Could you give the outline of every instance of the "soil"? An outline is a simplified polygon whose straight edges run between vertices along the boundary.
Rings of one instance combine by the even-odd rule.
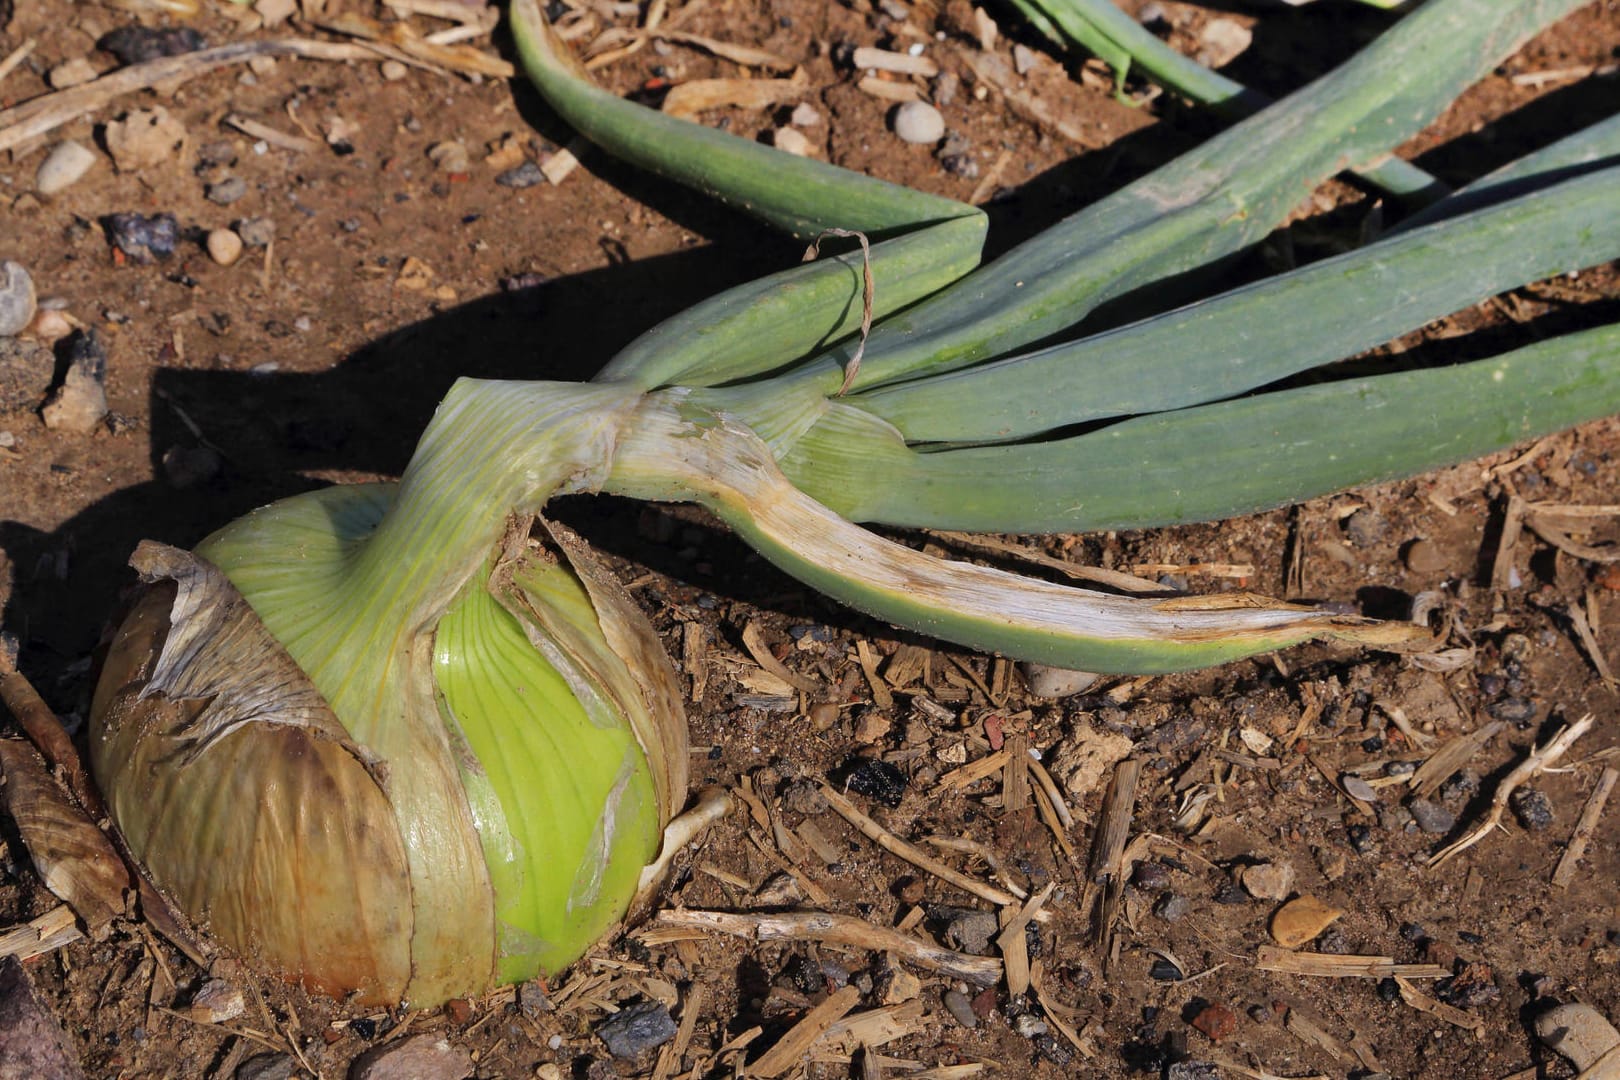
[[[1004,1076],[1205,1076],[1196,1063],[1223,1060],[1219,1076],[1569,1077],[1576,1070],[1535,1041],[1532,1018],[1553,1001],[1583,1000],[1620,1019],[1620,814],[1609,812],[1567,888],[1549,881],[1586,798],[1620,743],[1613,693],[1580,643],[1571,612],[1585,611],[1602,652],[1613,654],[1615,574],[1525,534],[1492,579],[1506,499],[1620,504],[1620,424],[1606,420],[1476,464],[1247,518],[1174,530],[1016,541],[1031,551],[1142,572],[1203,592],[1244,588],[1401,617],[1415,595],[1430,593],[1452,623],[1453,667],[1313,647],[1181,677],[1105,681],[1062,701],[1033,698],[1014,665],[903,634],[834,606],[773,570],[699,512],[595,499],[559,504],[558,513],[607,552],[678,658],[701,664],[702,699],[691,703],[695,780],[757,790],[790,827],[809,817],[834,849],[800,870],[827,895],[815,903],[775,880],[781,856],[752,842],[747,814],[719,824],[677,882],[669,904],[702,909],[826,908],[889,927],[920,906],[926,932],[979,901],[881,851],[834,814],[805,803],[795,781],[838,776],[880,756],[905,780],[897,807],[859,801],[896,835],[975,840],[1019,887],[1056,886],[1029,941],[1044,970],[1046,1010],[915,968],[917,992],[880,955],[823,945],[619,938],[543,988],[433,1010],[364,1012],[238,973],[248,1012],[214,1025],[186,1013],[206,974],[137,924],[45,955],[28,970],[91,1077],[230,1077],[253,1056],[296,1053],[292,1073],[342,1077],[359,1054],[407,1034],[439,1033],[489,1077],[650,1075],[655,1060],[614,1061],[592,1030],[612,1009],[646,997],[698,1008],[688,1046],[662,1075],[732,1075],[846,979],[863,990],[859,1012],[916,995],[899,1037],[870,1050],[820,1046],[808,1076],[889,1075],[977,1063]],[[706,295],[797,261],[795,246],[705,201],[578,147],[584,165],[560,183],[511,189],[483,158],[509,137],[528,159],[546,161],[573,138],[525,87],[413,69],[389,80],[379,64],[279,60],[129,97],[12,152],[0,170],[0,254],[29,268],[40,292],[101,336],[111,417],[86,435],[47,429],[33,403],[0,417],[0,597],[23,670],[75,730],[86,713],[92,653],[142,537],[187,546],[247,509],[319,484],[397,476],[434,405],[457,376],[584,379],[628,340]],[[1198,142],[1215,122],[1135,81],[1118,101],[1095,65],[1061,64],[1036,38],[1002,36],[995,49],[1008,64],[1032,56],[1026,89],[1066,122],[1062,136],[975,87],[961,60],[974,22],[964,4],[716,0],[673,8],[680,29],[767,49],[804,65],[820,122],[801,130],[826,160],[950,196],[986,199],[996,251]],[[1620,7],[1608,0],[1575,14],[1509,59],[1403,153],[1455,184],[1612,110],[1613,76],[1581,77],[1620,54]],[[1083,869],[1113,763],[1072,789],[1071,859],[1031,807],[1008,808],[999,774],[957,791],[938,777],[1007,741],[1036,748],[1057,771],[1111,736],[1142,763],[1133,828],[1168,838],[1135,869],[1109,949],[1097,945]],[[1255,36],[1227,71],[1273,94],[1298,85],[1376,34],[1393,16],[1352,4],[1228,12],[1162,1],[1158,29],[1193,54],[1212,18],[1237,20]],[[1440,964],[1454,979],[1416,984],[1478,1018],[1473,1030],[1409,1006],[1389,980],[1278,975],[1255,965],[1280,902],[1250,895],[1264,865],[1291,867],[1291,887],[1345,912],[1307,949]],[[1613,319],[1620,292],[1612,267],[1527,288],[1429,327],[1400,346],[1443,359],[1530,341],[1545,329]],[[845,46],[919,44],[963,81],[943,113],[965,156],[949,171],[931,148],[902,144],[841,58]],[[0,82],[4,105],[46,92],[46,71],[77,56],[111,68],[95,41],[138,16],[110,7],[45,0],[15,6],[0,54],[33,40],[34,52]],[[1563,724],[1591,712],[1598,721],[1558,770],[1535,779],[1553,821],[1530,829],[1514,815],[1462,858],[1432,869],[1427,856],[1484,817],[1495,782]],[[1227,268],[1231,281],[1352,244],[1376,200],[1337,181],[1298,213],[1287,239]],[[1496,719],[1504,727],[1432,801],[1456,823],[1425,833],[1402,802],[1401,772],[1435,744]],[[159,103],[185,128],[183,145],[142,168],[115,170],[104,149],[106,120]],[[598,72],[619,93],[738,70],[696,48],[650,47]],[[103,222],[121,212],[173,213],[183,233],[175,254],[148,264],[112,252]],[[19,923],[54,907],[13,833],[0,875],[0,923]],[[798,698],[759,694],[741,632],[750,624],[818,691]],[[29,193],[47,145],[65,136],[96,149],[89,175],[51,199]],[[202,233],[255,217],[274,223],[274,241],[223,267],[204,251]],[[785,109],[705,114],[750,139],[786,124]],[[212,44],[244,36],[230,5],[208,5],[190,24]],[[313,141],[302,153],[263,144],[222,122],[233,114]],[[454,140],[471,155],[465,171],[445,171],[427,152]],[[1358,806],[1336,786],[1346,773],[1375,783],[1376,801]],[[942,1002],[953,989],[976,999],[976,1026],[963,1026]],[[944,852],[952,866],[988,879],[984,859]],[[917,537],[957,557],[985,557],[944,537]],[[1177,816],[1199,794],[1210,797],[1190,832]],[[889,679],[876,691],[859,663],[863,650]],[[237,177],[240,197],[222,206],[207,193]],[[760,1027],[741,1055],[720,1048]]]

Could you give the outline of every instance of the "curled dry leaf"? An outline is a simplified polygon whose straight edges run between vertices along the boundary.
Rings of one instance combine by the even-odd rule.
[[[801,99],[810,91],[809,81],[802,69],[796,69],[790,77],[783,79],[704,79],[687,82],[673,88],[665,97],[662,110],[671,115],[690,119],[705,110],[727,106],[754,109],[760,109]]]
[[[6,809],[16,823],[33,864],[50,891],[70,905],[84,923],[92,939],[106,938],[113,919],[125,912],[125,894],[131,884],[127,868],[104,833],[92,823],[49,774],[34,748],[18,740],[0,740],[0,768],[4,768]]]

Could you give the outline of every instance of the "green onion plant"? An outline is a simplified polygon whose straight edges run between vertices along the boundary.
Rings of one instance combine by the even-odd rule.
[[[703,504],[779,567],[858,610],[968,647],[1087,671],[1149,673],[1201,667],[1318,638],[1402,648],[1427,632],[1239,594],[1142,598],[1061,586],[920,553],[857,523],[1021,533],[1133,528],[1230,516],[1441,466],[1620,409],[1620,326],[1601,326],[1467,364],[1366,376],[1299,378],[1503,290],[1620,256],[1620,181],[1613,124],[1579,135],[1454,195],[1389,156],[1478,77],[1576,4],[1573,0],[1430,0],[1341,67],[1273,105],[1244,94],[1227,131],[980,267],[988,219],[976,208],[786,154],[619,99],[593,84],[530,0],[511,0],[511,29],[528,76],[566,122],[616,156],[720,199],[804,240],[857,232],[872,243],[737,287],[663,323],[611,359],[592,383],[458,381],[446,396],[399,483],[333,487],[273,504],[223,528],[190,553],[146,543],[132,561],[149,586],[118,634],[95,696],[91,758],[116,825],[150,876],[184,912],[269,971],[366,1001],[426,1004],[562,969],[656,889],[658,869],[690,831],[682,691],[651,627],[577,538],[542,517],[550,497],[588,491]],[[1102,334],[1083,325],[1097,305],[1210,265],[1263,239],[1326,178],[1348,170],[1425,205],[1422,220],[1360,249]],[[1058,25],[1126,26],[1097,0],[1028,0]]]

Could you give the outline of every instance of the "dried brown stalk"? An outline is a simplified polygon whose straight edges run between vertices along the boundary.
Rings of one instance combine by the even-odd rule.
[[[0,111],[0,150],[10,149],[101,108],[120,96],[153,87],[160,83],[176,83],[193,79],[219,68],[265,56],[285,56],[333,61],[368,59],[373,55],[369,50],[348,44],[288,38],[272,40],[239,41],[174,57],[165,57],[121,68],[85,84],[45,94]]]
[[[1483,1019],[1465,1011],[1437,1000],[1423,993],[1404,978],[1398,976],[1394,977],[1402,999],[1412,1008],[1458,1027],[1478,1033],[1483,1029],[1484,1023]]]
[[[747,1076],[770,1079],[780,1075],[801,1061],[811,1045],[825,1033],[828,1028],[852,1009],[860,1001],[860,992],[855,986],[844,986],[812,1009],[773,1046],[747,1069]]]
[[[1499,783],[1493,795],[1491,809],[1486,820],[1468,834],[1431,857],[1428,864],[1431,868],[1440,866],[1483,839],[1500,821],[1514,790],[1547,768],[1564,755],[1577,739],[1591,729],[1595,719],[1591,713],[1564,727],[1545,747],[1535,749]]]
[[[899,932],[854,917],[822,912],[767,914],[755,914],[694,910],[675,910],[660,913],[654,920],[653,927],[695,928],[730,934],[756,941],[810,941],[847,946],[877,952],[892,952],[909,963],[981,986],[992,985],[1002,977],[1003,965],[997,958],[972,956],[943,948]]]
[[[1441,784],[1460,769],[1493,738],[1506,727],[1503,721],[1494,721],[1469,734],[1454,737],[1439,748],[1412,774],[1410,785],[1415,794],[1426,797],[1436,791]]]
[[[15,956],[24,962],[84,938],[72,909],[64,903],[25,923],[0,931],[0,957]]]
[[[1560,888],[1567,887],[1577,870],[1579,861],[1584,855],[1611,794],[1620,776],[1620,769],[1608,765],[1604,770],[1596,786],[1584,805],[1574,831],[1556,867],[1551,879],[1552,884]]]
[[[821,784],[821,790],[833,809],[879,846],[917,867],[997,906],[1004,906],[1018,902],[1015,897],[1004,891],[964,875],[938,861],[916,847],[894,835],[863,813],[846,798],[829,785]]]
[[[1350,977],[1385,978],[1398,976],[1408,978],[1441,978],[1451,973],[1447,968],[1432,964],[1401,964],[1385,956],[1303,953],[1271,946],[1259,946],[1256,955],[1256,965],[1259,970],[1307,976],[1338,978]]]
[[[1030,975],[1026,930],[1029,923],[1050,897],[1056,886],[1056,882],[1049,882],[1045,887],[1029,899],[1015,912],[1005,908],[1002,928],[995,941],[1003,956],[1008,991],[1011,996],[1023,995],[1029,989]]]

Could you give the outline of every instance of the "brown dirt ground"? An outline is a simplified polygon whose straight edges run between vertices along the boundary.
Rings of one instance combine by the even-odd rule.
[[[1576,642],[1566,610],[1590,602],[1600,645],[1614,648],[1613,577],[1527,537],[1511,553],[1520,584],[1493,591],[1488,574],[1506,494],[1586,504],[1620,503],[1620,425],[1608,420],[1548,440],[1534,460],[1491,473],[1514,455],[1218,525],[1041,541],[1040,551],[1111,565],[1249,563],[1242,580],[1183,569],[1190,586],[1333,599],[1386,615],[1413,593],[1435,589],[1476,651],[1451,673],[1425,672],[1393,658],[1312,648],[1198,674],[1110,684],[1058,704],[1029,698],[1009,664],[915,639],[831,606],[770,569],[698,513],[601,501],[567,504],[562,514],[610,553],[679,658],[688,622],[704,633],[707,692],[691,709],[697,780],[775,788],[795,775],[825,776],[859,753],[884,754],[911,778],[902,804],[878,817],[903,837],[948,833],[988,844],[1018,881],[1058,883],[1038,936],[1050,992],[1087,1047],[1022,1038],[1002,1001],[975,1031],[956,1025],[940,1005],[950,982],[920,971],[923,1019],[880,1053],[931,1067],[984,1061],[1008,1076],[1129,1076],[1164,1046],[1283,1075],[1352,1075],[1373,1063],[1400,1077],[1570,1076],[1574,1070],[1536,1045],[1527,1025],[1542,999],[1582,1000],[1620,1016],[1620,816],[1609,813],[1574,884],[1562,891],[1547,881],[1587,793],[1620,739],[1613,698]],[[0,416],[15,445],[0,451],[0,596],[26,672],[73,723],[86,711],[88,658],[142,536],[186,546],[247,508],[318,483],[396,475],[432,406],[456,375],[584,378],[633,335],[708,294],[795,260],[792,244],[593,154],[562,184],[507,190],[480,158],[509,133],[534,157],[569,137],[525,89],[420,72],[387,82],[376,65],[282,61],[262,71],[229,70],[127,101],[59,132],[92,145],[110,114],[160,99],[189,129],[188,144],[166,164],[118,174],[107,159],[54,201],[27,195],[42,146],[20,147],[0,169],[0,254],[29,266],[41,290],[105,336],[114,424],[86,436],[53,433],[29,410]],[[1044,60],[1030,82],[1087,137],[1078,146],[964,86],[944,115],[969,144],[981,177],[961,178],[887,132],[883,108],[832,60],[836,45],[925,42],[947,69],[962,71],[953,22],[928,5],[715,0],[683,8],[681,28],[766,48],[803,62],[826,123],[807,132],[830,161],[964,199],[1005,152],[990,211],[1000,246],[1193,144],[1211,123],[1166,97],[1135,107]],[[579,994],[556,1012],[525,1013],[507,993],[451,1011],[380,1013],[357,1025],[343,1005],[264,984],[240,1021],[213,1027],[178,1016],[202,974],[165,947],[178,987],[160,978],[146,936],[128,928],[101,944],[77,943],[30,966],[92,1077],[231,1076],[243,1057],[293,1043],[319,1076],[342,1076],[355,1054],[402,1031],[437,1031],[477,1056],[479,1076],[644,1074],[651,1064],[610,1063],[589,1028],[603,1013]],[[1208,822],[1126,895],[1116,954],[1105,966],[1079,905],[1076,873],[1031,811],[1003,812],[996,779],[950,794],[932,782],[955,762],[988,752],[986,720],[1051,755],[1102,731],[1129,736],[1144,762],[1136,827],[1171,837],[1180,790],[1221,782]],[[1534,707],[1468,764],[1488,784],[1562,721],[1595,711],[1599,722],[1562,771],[1538,780],[1557,817],[1539,833],[1512,822],[1453,865],[1425,868],[1436,839],[1407,826],[1391,787],[1369,822],[1319,774],[1413,757],[1391,713],[1442,738],[1477,727],[1512,699]],[[596,997],[704,989],[692,1045],[672,1075],[732,1075],[713,1052],[757,1023],[766,1046],[820,995],[784,975],[814,954],[860,973],[884,964],[869,954],[709,939],[675,945],[610,942],[558,983],[609,975]],[[1408,151],[1449,181],[1464,180],[1600,115],[1614,79],[1513,77],[1611,62],[1620,48],[1620,6],[1604,0],[1534,41],[1466,97]],[[1477,1036],[1381,995],[1375,980],[1304,979],[1255,969],[1274,906],[1233,887],[1243,865],[1288,862],[1296,886],[1347,911],[1316,949],[1489,965]],[[1374,34],[1389,17],[1350,4],[1236,14],[1257,36],[1232,72],[1274,93],[1297,84]],[[815,821],[845,855],[809,871],[836,910],[893,925],[912,905],[971,904],[962,893],[883,854],[830,813]],[[1620,297],[1612,272],[1536,286],[1428,328],[1405,344],[1466,356],[1459,334],[1484,329],[1496,347],[1531,339],[1522,319],[1595,320]],[[189,240],[171,260],[146,267],[115,262],[97,221],[118,210],[171,211],[187,229],[272,218],[276,243],[225,269]],[[134,18],[109,7],[46,0],[18,4],[0,54],[32,37],[35,54],[0,85],[5,105],[44,92],[44,69],[93,50],[99,35]],[[747,705],[741,629],[751,622],[845,709],[829,728]],[[717,828],[674,893],[688,907],[745,908],[774,869],[736,817]],[[1302,257],[1353,241],[1368,198],[1336,183],[1298,216],[1292,247]],[[644,52],[603,72],[615,90],[736,70],[693,49]],[[265,151],[219,122],[230,111],[312,134],[345,120],[353,153]],[[52,906],[13,837],[0,877],[0,924],[22,921]],[[857,645],[927,662],[882,710],[855,661]],[[181,489],[162,462],[201,445],[218,451],[219,472]],[[1165,1],[1174,44],[1191,51],[1213,11]],[[1189,1023],[1205,1001],[1231,1007],[1237,1026],[1218,1048]],[[1315,1022],[1334,1041],[1317,1046],[1251,1008],[1278,1003]],[[473,153],[467,175],[439,172],[426,150],[456,138]],[[1080,796],[1071,840],[1084,858],[1103,794]],[[246,195],[228,207],[204,199],[204,184],[230,173],[246,180]],[[750,138],[782,121],[779,112],[710,115]],[[215,42],[241,32],[211,3],[194,25]],[[1195,979],[1158,982],[1148,970],[1168,953]],[[906,707],[922,691],[957,718],[943,723]],[[432,268],[427,289],[401,287],[407,258]],[[1240,740],[1242,728],[1282,740],[1258,754]],[[1312,701],[1324,707],[1298,741],[1286,741]],[[1154,913],[1170,894],[1188,901],[1175,922]],[[809,1064],[811,1076],[851,1076],[849,1063]],[[1479,797],[1449,804],[1468,821],[1483,811]],[[1232,765],[1217,748],[1272,760]],[[1349,839],[1370,825],[1364,854]]]

